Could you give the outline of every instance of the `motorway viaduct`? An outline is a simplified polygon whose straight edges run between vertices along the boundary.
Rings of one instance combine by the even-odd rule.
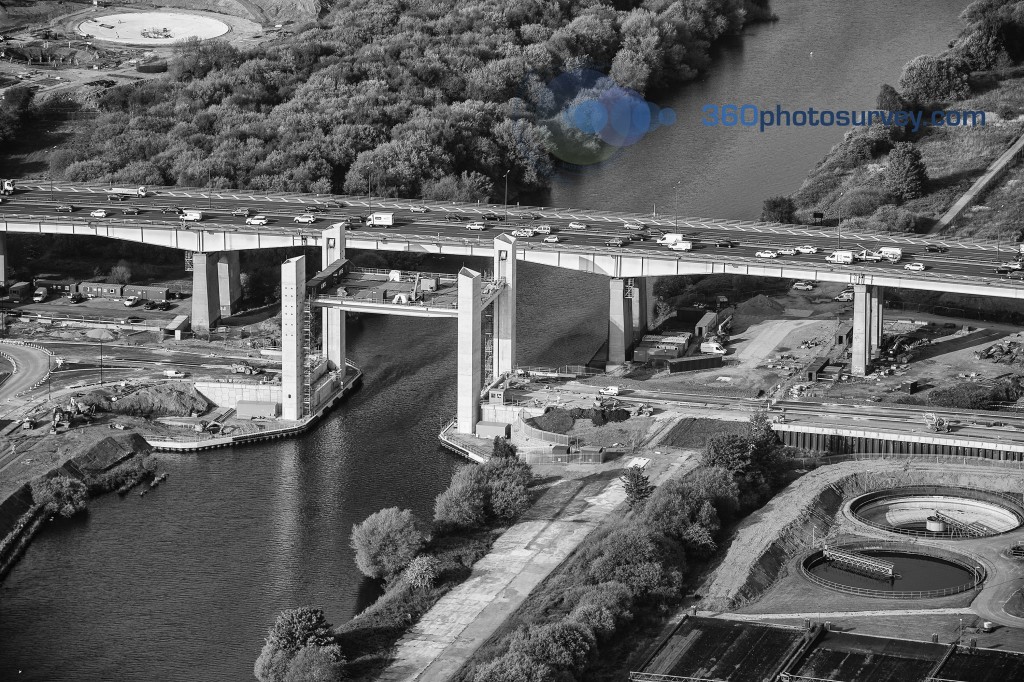
[[[305,246],[329,249],[326,227],[376,211],[394,213],[394,227],[343,229],[346,248],[496,258],[494,233],[546,223],[562,241],[544,244],[541,235],[512,241],[516,260],[609,276],[609,365],[625,363],[636,329],[644,329],[653,301],[646,300],[647,287],[641,278],[672,275],[731,274],[847,283],[855,288],[852,373],[864,374],[880,341],[883,287],[1024,299],[1024,280],[995,274],[995,265],[1017,253],[995,242],[967,240],[928,240],[900,235],[865,234],[774,223],[643,215],[577,209],[531,208],[390,199],[179,188],[149,188],[148,195],[123,202],[109,202],[103,186],[24,183],[0,204],[0,273],[6,274],[6,233],[89,235],[193,251],[192,326],[196,329],[208,328],[233,310],[239,292],[237,250]],[[884,245],[901,246],[906,261],[916,260],[928,266],[924,272],[905,271],[902,263],[830,265],[823,258],[835,248],[877,248]],[[607,246],[610,237],[630,237],[627,222],[639,222],[662,231],[683,233],[695,243],[693,252],[674,251],[651,240],[630,242],[624,246]],[[799,245],[818,246],[819,253],[764,259],[753,256],[757,250]],[[508,219],[489,223],[488,233],[468,231],[464,221],[480,219],[486,213]],[[268,217],[267,225],[246,225],[245,218],[230,215],[238,207]],[[203,222],[180,222],[171,206],[203,211]],[[316,225],[295,224],[294,217],[318,210]],[[106,208],[111,217],[95,218],[89,212]],[[925,251],[928,244],[945,247],[940,254]],[[583,222],[587,229],[570,230],[570,222]],[[123,215],[128,206],[138,210],[138,215]],[[735,245],[728,248],[715,245],[727,239]],[[73,206],[73,212],[57,211],[61,207]]]

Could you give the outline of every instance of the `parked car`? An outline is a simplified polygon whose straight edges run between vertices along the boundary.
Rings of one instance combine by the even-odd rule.
[[[1024,266],[1021,262],[1015,261],[1007,261],[1002,263],[1001,263],[999,267],[1007,268],[1013,270],[1021,270]]]
[[[853,301],[854,297],[854,293],[851,291],[844,291],[839,294],[835,296],[833,300],[839,302],[846,302]]]
[[[161,311],[166,311],[171,309],[173,305],[166,301],[158,302],[156,308]]]
[[[560,238],[556,235],[547,235],[543,240],[544,243],[560,243]]]
[[[482,222],[472,222],[468,224],[467,223],[466,228],[470,230],[479,231],[486,230],[487,226]]]
[[[543,217],[539,214],[535,213],[524,213],[523,216],[524,219],[534,220],[538,220],[542,218]]]
[[[140,210],[135,207],[127,207],[123,209],[123,215],[140,215]]]
[[[426,213],[430,211],[426,206],[415,205],[410,208],[411,212],[416,213]]]
[[[796,255],[798,252],[796,248],[790,247],[784,247],[776,250],[778,255],[784,255],[789,256]]]
[[[796,247],[797,251],[802,254],[817,254],[819,250],[818,247],[811,245],[804,245]]]
[[[293,218],[293,223],[311,224],[317,222],[317,217],[314,215],[306,213],[308,214],[302,214]]]
[[[460,222],[466,220],[466,217],[456,214],[452,214],[450,213],[446,215],[446,221],[451,222]]]
[[[76,292],[68,294],[68,299],[71,304],[77,304],[85,301],[87,299],[83,294]]]
[[[948,252],[949,248],[941,245],[929,244],[926,247],[926,251],[934,253],[943,253]]]
[[[573,221],[568,224],[568,229],[581,230],[587,229],[587,224],[577,221]]]
[[[924,271],[926,268],[925,264],[918,262],[912,262],[905,264],[904,269],[912,271]]]
[[[643,233],[633,232],[628,235],[628,238],[632,241],[646,241],[649,237]]]
[[[75,207],[71,205],[60,205],[53,209],[57,212],[67,212],[69,213],[74,211]]]
[[[267,217],[263,215],[258,215],[251,217],[247,218],[245,222],[248,225],[267,225],[269,221]]]
[[[733,240],[729,240],[717,240],[714,245],[717,247],[731,248],[735,247],[739,244]]]
[[[550,225],[545,224],[541,224],[533,228],[536,233],[543,234],[551,234],[552,229]]]
[[[158,308],[158,302],[149,300],[145,302],[144,306],[143,306],[145,310],[154,310]]]
[[[233,210],[231,214],[232,216],[243,217],[249,217],[250,213],[250,209],[244,207],[240,207]]]
[[[121,324],[138,324],[143,322],[143,318],[135,316],[131,316],[121,320]]]
[[[655,237],[664,235],[664,231],[656,228],[647,228],[646,233],[649,236]]]
[[[124,300],[123,305],[126,307],[133,307],[138,304],[142,300],[137,296],[129,296]]]
[[[158,209],[163,213],[174,213],[180,215],[184,214],[184,209],[180,207],[176,206],[162,206]]]
[[[806,291],[810,291],[814,289],[814,283],[806,281],[796,281],[791,287],[796,290]]]
[[[104,209],[98,209],[90,212],[90,216],[96,218],[104,218],[108,216],[108,212]]]
[[[778,257],[778,253],[772,250],[763,250],[755,252],[755,257],[762,258],[766,258],[773,259]]]

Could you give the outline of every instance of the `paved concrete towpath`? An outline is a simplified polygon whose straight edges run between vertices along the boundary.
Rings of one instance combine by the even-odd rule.
[[[583,540],[590,532],[626,499],[618,469],[610,469],[583,479],[561,481],[550,488],[520,522],[504,533],[495,543],[488,555],[475,564],[469,579],[446,595],[399,641],[394,661],[378,679],[382,682],[446,682],[522,603],[533,589],[549,575]],[[652,482],[656,483],[686,468],[694,467],[698,457],[681,455],[649,472]]]

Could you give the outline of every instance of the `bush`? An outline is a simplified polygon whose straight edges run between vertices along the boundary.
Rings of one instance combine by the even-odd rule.
[[[908,200],[917,198],[923,195],[925,186],[927,182],[927,175],[920,151],[913,144],[900,142],[896,144],[889,155],[889,161],[885,171],[884,182],[888,192],[902,200]]]
[[[636,466],[628,467],[620,477],[625,489],[627,504],[631,510],[643,506],[651,495],[653,489],[649,482],[649,478],[644,472],[643,468]]]
[[[64,517],[69,518],[86,509],[88,496],[88,491],[86,485],[77,479],[61,475],[50,478],[36,480],[31,484],[33,502],[44,505],[49,514],[59,514]]]
[[[892,204],[887,204],[879,207],[871,217],[871,220],[881,225],[887,230],[894,232],[905,233],[912,233],[916,232],[918,223],[918,218],[917,214]]]
[[[506,439],[496,435],[493,442],[492,457],[495,458],[517,458],[517,450],[516,446]]]
[[[488,482],[493,482],[499,479],[505,479],[520,484],[525,487],[531,483],[533,476],[531,466],[527,462],[517,459],[503,458],[505,459],[492,459],[480,466],[483,473]]]
[[[432,586],[437,579],[440,571],[440,563],[437,558],[429,555],[422,555],[414,558],[407,567],[403,574],[403,580],[412,587],[418,589],[426,589]]]
[[[610,410],[605,413],[608,421],[615,423],[623,422],[629,419],[631,415],[627,409],[617,408],[616,409]]]
[[[899,82],[900,89],[906,97],[919,105],[925,105],[936,102],[964,99],[970,95],[970,88],[968,82],[969,66],[963,59],[922,55],[908,62],[905,66]]]
[[[604,410],[594,408],[591,412],[591,421],[593,425],[599,427],[605,425],[608,421],[606,416]]]
[[[517,631],[512,637],[509,648],[509,654],[519,654],[553,668],[568,671],[580,671],[585,665],[596,643],[596,639],[593,632],[579,621],[564,620],[560,622],[539,626],[533,626]]]
[[[499,479],[489,484],[489,494],[491,511],[495,519],[502,523],[509,523],[514,521],[528,509],[530,504],[529,496],[524,485],[516,481],[507,479]]]
[[[303,647],[328,647],[335,644],[330,632],[330,626],[320,608],[302,607],[283,611],[278,617],[269,632],[264,646],[254,666],[254,676],[261,682],[285,682],[292,660]]]
[[[774,197],[770,197],[764,200],[760,219],[766,222],[789,223],[789,224],[796,223],[796,208],[795,204],[791,198],[786,196],[778,196]]]
[[[463,474],[463,472],[477,472],[478,468],[474,466],[461,468],[454,476],[451,485],[435,499],[434,522],[438,529],[442,531],[465,530],[481,527],[486,522],[487,499],[486,478],[481,474]]]
[[[554,678],[554,674],[551,668],[522,654],[507,653],[480,668],[473,677],[474,682],[551,682]]]
[[[424,538],[420,530],[418,521],[410,510],[400,510],[397,506],[378,511],[353,527],[350,543],[355,552],[355,561],[361,573],[371,578],[383,578],[389,582],[405,569],[423,546]]]
[[[344,678],[344,666],[345,660],[338,645],[332,644],[327,646],[320,646],[312,645],[301,648],[291,661],[283,682],[337,682]]]
[[[590,629],[599,640],[609,638],[619,626],[631,620],[633,615],[630,609],[633,599],[631,592],[625,584],[614,582],[607,582],[587,587],[569,614],[569,618],[578,622]]]
[[[882,189],[873,187],[859,187],[846,193],[840,201],[840,212],[843,218],[859,216],[870,216],[882,205],[888,203],[891,199]]]

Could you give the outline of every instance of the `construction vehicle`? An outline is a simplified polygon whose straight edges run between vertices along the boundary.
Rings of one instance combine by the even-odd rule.
[[[231,363],[231,372],[234,374],[243,374],[250,375],[262,373],[262,368],[255,367],[246,362]]]
[[[948,433],[950,429],[950,425],[948,420],[933,413],[925,413],[924,416],[925,421],[930,431],[940,433]]]
[[[0,195],[11,195],[15,193],[16,189],[15,180],[11,179],[0,180]]]
[[[893,263],[897,263],[902,259],[903,253],[901,248],[897,247],[882,247],[877,250],[879,254]]]

